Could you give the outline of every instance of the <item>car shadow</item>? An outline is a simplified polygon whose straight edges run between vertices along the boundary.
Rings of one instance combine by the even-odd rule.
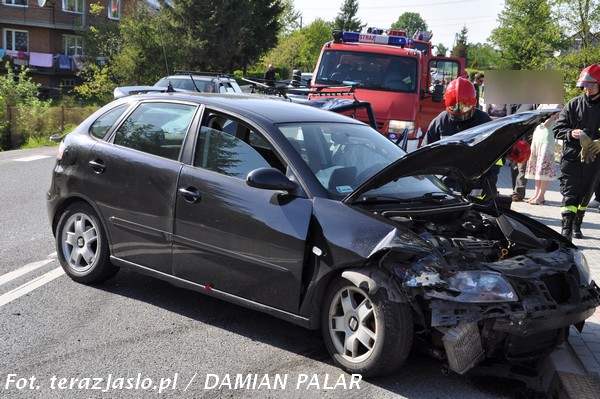
[[[94,285],[95,288],[149,304],[191,319],[236,333],[248,338],[273,345],[320,361],[328,360],[329,357],[319,331],[311,331],[263,313],[249,309],[197,292],[174,286],[165,281],[133,272],[122,268],[115,277],[102,283]]]
[[[325,347],[320,331],[311,331],[269,315],[233,304],[196,292],[173,286],[167,282],[126,270],[121,270],[114,278],[93,287],[102,291],[143,302],[211,326],[299,355],[328,366],[335,367]],[[546,398],[537,391],[526,386],[532,382],[523,380],[517,373],[505,378],[503,382],[492,383],[497,364],[485,362],[464,375],[453,374],[447,375],[442,374],[442,362],[413,349],[404,366],[392,375],[364,380],[369,384],[394,393],[413,399],[432,397],[432,393],[421,384],[415,384],[426,375],[439,375],[439,380],[430,384],[452,387],[457,396],[446,396],[461,398],[466,385],[471,390],[491,395],[500,395],[508,399],[535,398]],[[528,392],[528,396],[513,396],[514,392],[506,388],[520,386],[520,392]]]

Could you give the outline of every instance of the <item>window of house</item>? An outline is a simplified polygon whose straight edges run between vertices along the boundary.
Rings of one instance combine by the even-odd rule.
[[[79,36],[69,35],[63,35],[63,51],[65,55],[83,55],[83,37]]]
[[[8,5],[23,6],[27,6],[28,4],[27,0],[3,0],[2,3]]]
[[[60,84],[61,84],[62,87],[68,89],[73,88],[76,84],[76,83],[75,79],[62,79]]]
[[[121,17],[121,0],[110,0],[109,3],[108,17],[111,19],[120,19]]]
[[[22,51],[26,52],[29,51],[28,46],[28,31],[24,31],[9,29],[4,29],[4,41],[3,45],[6,50],[18,51]]]
[[[63,11],[78,13],[83,13],[84,11],[84,0],[63,0],[62,3],[62,7]]]

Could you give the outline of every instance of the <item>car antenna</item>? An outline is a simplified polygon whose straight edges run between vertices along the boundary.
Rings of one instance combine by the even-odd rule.
[[[175,91],[172,85],[171,81],[169,81],[166,92],[169,93],[175,92]]]

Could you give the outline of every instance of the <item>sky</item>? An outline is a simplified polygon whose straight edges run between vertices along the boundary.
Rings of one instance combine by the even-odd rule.
[[[383,29],[389,28],[403,13],[408,12],[418,13],[433,33],[432,44],[441,44],[451,49],[454,44],[455,36],[465,25],[468,29],[467,38],[469,43],[485,43],[492,30],[498,26],[498,14],[504,9],[504,0],[414,0],[410,1],[402,0],[358,0],[359,7],[356,18],[369,27],[375,27]],[[339,13],[344,0],[294,0],[295,10],[302,13],[302,25],[306,26],[317,18],[321,18],[327,21],[333,20]]]

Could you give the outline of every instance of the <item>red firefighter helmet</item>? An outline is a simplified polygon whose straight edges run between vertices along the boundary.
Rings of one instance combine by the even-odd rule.
[[[507,154],[507,158],[517,163],[523,163],[528,161],[531,152],[530,144],[523,140],[519,140],[509,151]]]
[[[596,64],[593,64],[583,69],[579,76],[576,86],[580,88],[584,87],[586,83],[600,83],[600,65]]]
[[[446,109],[449,113],[452,119],[462,121],[470,119],[474,115],[477,103],[475,87],[469,80],[459,77],[448,84],[444,97]]]

